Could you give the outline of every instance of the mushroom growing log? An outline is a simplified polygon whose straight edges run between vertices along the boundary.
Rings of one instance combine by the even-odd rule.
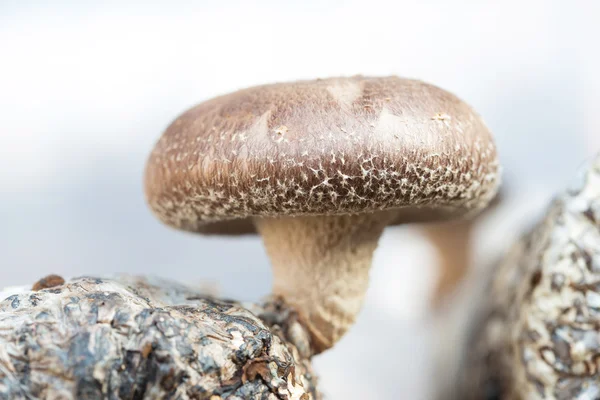
[[[577,400],[600,399],[600,154],[589,165],[575,185],[555,200],[542,220],[514,246],[494,271],[492,280],[480,302],[484,304],[476,321],[472,338],[468,343],[456,399],[467,400],[535,400],[540,399]]]
[[[279,326],[275,324],[278,315],[285,315],[285,311],[249,305],[250,310],[235,302],[213,299],[182,285],[155,279],[123,277],[114,280],[84,277],[63,283],[55,279],[45,279],[45,285],[35,285],[36,291],[10,289],[0,293],[4,300],[0,302],[0,399],[159,399],[302,400],[319,399],[309,361],[301,356],[295,347],[284,340]],[[264,315],[269,325],[255,315]]]

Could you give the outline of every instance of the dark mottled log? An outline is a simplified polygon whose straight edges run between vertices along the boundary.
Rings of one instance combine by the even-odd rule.
[[[457,399],[524,399],[592,400],[600,397],[600,155],[587,168],[575,185],[554,201],[542,221],[538,224],[513,247],[494,272],[493,279],[484,296],[484,306],[469,344]]]
[[[17,292],[0,302],[0,399],[204,399],[307,400],[320,398],[315,388],[316,381],[307,358],[300,355],[296,347],[285,340],[283,333],[299,330],[283,306],[275,302],[265,307],[249,306],[253,312],[238,303],[210,298],[192,289],[170,282],[145,278],[123,277],[113,280],[84,277],[71,280],[64,284],[34,292],[26,290],[7,290],[6,294]],[[258,318],[263,313],[269,324]],[[295,336],[302,342],[302,331]]]

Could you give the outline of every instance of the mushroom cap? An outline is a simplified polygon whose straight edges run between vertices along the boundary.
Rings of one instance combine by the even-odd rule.
[[[398,208],[401,222],[436,220],[474,213],[486,206],[496,193],[499,181],[499,167],[493,138],[480,117],[465,103],[449,92],[423,82],[395,77],[370,77],[356,76],[264,85],[242,90],[206,101],[185,112],[169,126],[156,145],[148,160],[145,177],[146,198],[151,210],[166,224],[189,231],[222,234],[240,234],[254,232],[251,218],[311,215],[362,213]]]

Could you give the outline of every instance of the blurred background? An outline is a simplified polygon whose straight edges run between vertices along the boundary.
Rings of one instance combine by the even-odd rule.
[[[496,135],[508,196],[497,209],[483,217],[476,231],[474,264],[485,267],[541,214],[554,193],[563,188],[584,161],[600,149],[600,55],[598,51],[600,3],[591,1],[512,1],[494,2],[456,1],[385,2],[376,0],[334,2],[218,1],[40,1],[0,0],[0,287],[31,283],[49,272],[64,275],[128,273],[152,274],[190,283],[216,284],[222,296],[254,301],[269,293],[271,281],[268,261],[258,238],[205,238],[177,232],[161,225],[150,214],[143,199],[142,176],[146,156],[165,127],[181,112],[202,100],[244,87],[262,83],[343,75],[395,75],[423,79],[453,92],[476,108]],[[428,399],[432,382],[441,378],[433,363],[436,346],[443,341],[453,347],[442,320],[452,313],[431,312],[429,301],[438,259],[418,227],[388,228],[376,253],[371,288],[357,324],[335,349],[315,359],[322,389],[330,399]]]

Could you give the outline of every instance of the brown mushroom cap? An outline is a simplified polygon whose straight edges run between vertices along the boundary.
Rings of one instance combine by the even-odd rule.
[[[494,197],[498,182],[498,165],[495,147],[490,133],[480,118],[467,104],[448,92],[423,82],[395,77],[374,78],[358,76],[266,85],[242,90],[204,102],[184,113],[170,125],[157,144],[148,161],[145,179],[147,200],[154,213],[164,222],[177,228],[206,233],[237,234],[255,231],[249,218],[262,217],[360,213],[388,209],[401,209],[402,222],[460,215],[481,209]],[[229,220],[239,220],[230,225]]]

